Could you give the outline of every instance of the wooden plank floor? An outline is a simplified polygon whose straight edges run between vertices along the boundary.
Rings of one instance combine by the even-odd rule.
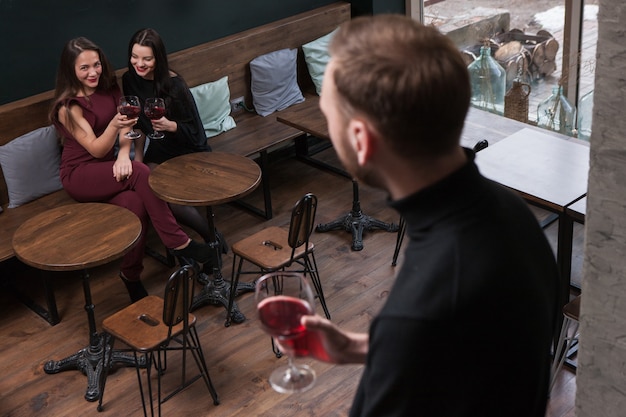
[[[142,412],[135,372],[130,368],[116,369],[107,382],[103,413],[96,412],[96,404],[84,400],[86,378],[79,371],[68,371],[53,375],[44,374],[43,365],[49,359],[60,359],[88,345],[88,331],[81,283],[77,274],[54,274],[61,323],[53,327],[17,301],[7,286],[0,297],[0,416],[141,416]],[[266,380],[272,369],[287,360],[273,357],[269,338],[259,329],[251,294],[244,294],[236,300],[248,320],[241,324],[224,328],[225,309],[215,306],[204,306],[196,310],[198,329],[213,380],[222,403],[214,407],[205,386],[199,381],[163,405],[164,415],[185,416],[346,416],[362,369],[359,365],[333,366],[307,360],[319,375],[316,386],[308,392],[296,395],[284,395],[273,392]],[[333,320],[343,327],[356,331],[366,331],[371,320],[382,305],[392,284],[395,271],[391,264],[396,234],[378,231],[365,234],[363,251],[355,252],[350,249],[351,235],[343,231],[313,234],[327,301]],[[319,198],[317,223],[326,223],[349,211],[352,197],[351,182],[346,178],[314,168],[292,158],[274,162],[270,171],[275,217],[268,222],[229,204],[215,208],[215,222],[230,243],[269,225],[287,226],[291,206],[304,192],[314,192]],[[104,318],[128,304],[128,296],[117,274],[119,262],[91,270],[91,286],[98,327]],[[547,416],[554,417],[573,416],[575,377],[569,370],[560,373]],[[361,186],[361,205],[366,214],[387,222],[397,222],[398,215],[385,205],[385,193]],[[39,275],[15,262],[0,267],[3,278],[10,278],[41,301]],[[150,293],[161,294],[166,278],[174,270],[146,257],[144,281]],[[232,257],[230,253],[224,257],[224,275],[230,278]],[[257,192],[246,199],[258,205],[262,203],[261,195]],[[176,354],[169,358],[170,375],[177,366]],[[150,245],[161,249],[158,240],[151,232]],[[547,230],[553,240],[556,231]],[[324,152],[332,159],[332,150]]]

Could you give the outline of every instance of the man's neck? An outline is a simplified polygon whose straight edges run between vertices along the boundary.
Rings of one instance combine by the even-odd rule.
[[[434,160],[430,159],[424,161],[418,160],[413,161],[409,160],[398,161],[394,165],[393,175],[388,176],[387,181],[390,195],[393,200],[398,200],[415,193],[442,180],[458,170],[467,163],[467,156],[460,146],[452,152]]]

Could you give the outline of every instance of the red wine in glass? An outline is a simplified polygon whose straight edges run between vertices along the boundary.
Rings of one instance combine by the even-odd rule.
[[[152,120],[157,120],[165,116],[165,112],[166,112],[164,100],[161,98],[148,98],[145,103],[144,108],[144,112],[147,117]],[[160,139],[164,138],[164,133],[156,130],[147,136],[151,139]]]
[[[141,107],[139,99],[137,96],[122,96],[119,101],[118,110],[120,114],[125,115],[130,119],[134,119],[140,116],[141,111]],[[131,139],[137,139],[142,135],[138,132],[134,131],[132,127],[130,131],[126,133],[125,137]]]
[[[258,305],[258,310],[259,318],[267,333],[274,337],[287,339],[297,337],[303,334],[305,329],[300,322],[301,315],[312,315],[312,310],[308,303],[304,300],[290,296],[278,295],[263,299]]]
[[[303,315],[310,315],[314,313],[311,308],[305,300],[279,295],[280,296],[269,297],[263,300],[258,306],[258,313],[262,324],[266,332],[280,340],[281,344],[286,347],[292,356],[313,356],[320,359],[325,358],[328,360],[328,356],[324,348],[318,335],[314,332],[309,332],[300,324],[300,317]]]
[[[140,115],[141,111],[141,110],[140,106],[126,105],[122,106],[120,106],[120,113],[127,116],[129,119],[133,119],[138,117]]]
[[[288,359],[288,364],[275,369],[270,376],[269,381],[273,389],[282,393],[302,392],[312,387],[315,381],[315,371],[306,365],[296,365],[293,361],[293,357],[307,355],[311,346],[308,342],[311,335],[301,323],[301,316],[314,314],[313,309],[313,294],[309,282],[302,274],[288,271],[280,271],[267,274],[258,279],[255,288],[258,316],[263,330],[279,341]],[[321,349],[321,343],[315,344]]]
[[[317,332],[304,330],[305,331],[295,337],[287,339],[280,339],[281,343],[287,347],[292,353],[292,355],[296,357],[301,356],[311,356],[323,361],[329,361],[329,356],[323,345],[319,335]]]
[[[152,107],[154,108],[146,109],[145,113],[149,119],[154,120],[159,119],[165,115],[165,108],[159,107]]]

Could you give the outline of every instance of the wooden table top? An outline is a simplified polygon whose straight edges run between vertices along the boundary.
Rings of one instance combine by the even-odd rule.
[[[230,202],[249,194],[261,183],[261,169],[251,158],[223,152],[197,152],[175,157],[157,166],[150,174],[149,183],[156,195],[163,200],[171,203],[194,206],[210,206]]]
[[[556,211],[563,212],[566,206],[586,194],[589,162],[589,147],[586,143],[516,121],[470,107],[461,141],[462,145],[471,148],[479,141],[485,139],[489,141],[489,146],[477,154],[476,162],[484,175],[520,193],[523,197]],[[304,102],[279,112],[276,120],[321,138],[329,138],[327,123],[319,107],[319,97],[310,97]]]
[[[476,154],[476,162],[482,174],[518,192],[526,199],[537,203],[554,211],[563,212],[567,206],[586,194],[589,165],[589,147],[576,141],[560,138],[531,129],[525,128]]]
[[[468,114],[465,121],[464,128],[461,139],[461,144],[467,148],[471,148],[478,142],[482,140],[487,140],[490,146],[511,135],[518,132],[523,129],[529,129],[541,133],[562,138],[566,136],[558,133],[492,113],[470,106]]]
[[[326,119],[319,107],[319,96],[307,96],[305,101],[290,107],[277,113],[277,119],[278,121],[319,138],[326,139],[330,138]]]
[[[13,245],[17,258],[29,265],[39,269],[54,271],[73,270],[80,270],[104,264],[119,258],[128,252],[136,244],[141,232],[141,223],[134,213],[122,207],[104,203],[76,203],[53,208],[26,221],[15,231],[13,238]]]
[[[461,139],[461,144],[466,147],[471,148],[478,142],[486,139],[491,146],[508,136],[526,128],[558,136],[560,135],[521,122],[478,109],[470,107]],[[289,107],[276,113],[278,121],[319,138],[329,139],[327,122],[319,106],[319,96],[307,96],[304,102]]]

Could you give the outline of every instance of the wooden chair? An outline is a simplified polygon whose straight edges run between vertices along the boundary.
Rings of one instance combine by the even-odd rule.
[[[580,310],[581,294],[564,306],[562,310],[564,318],[561,328],[559,339],[554,353],[551,371],[550,392],[556,380],[556,376],[562,367],[572,348],[578,340],[578,334]]]
[[[230,325],[232,308],[238,282],[241,274],[255,274],[260,276],[266,273],[285,269],[295,264],[301,267],[298,271],[309,275],[326,317],[330,319],[330,315],[326,304],[314,254],[314,244],[310,242],[310,236],[313,230],[317,205],[317,197],[311,193],[307,193],[293,206],[289,230],[274,226],[262,230],[231,245],[233,256],[233,262],[231,288],[227,312],[226,326]],[[259,269],[252,271],[242,271],[244,260],[254,265]]]
[[[211,380],[195,326],[196,317],[189,312],[193,297],[193,288],[195,272],[191,266],[185,264],[171,275],[166,285],[164,298],[152,295],[142,299],[107,318],[103,322],[103,329],[111,337],[109,353],[113,351],[114,341],[118,339],[129,346],[135,357],[137,375],[144,413],[147,417],[146,403],[140,369],[145,362],[148,392],[151,414],[154,417],[153,398],[151,376],[152,367],[156,367],[158,386],[157,390],[158,404],[158,415],[161,416],[161,404],[200,378],[203,379],[212,397],[214,406],[219,404],[219,398]],[[182,366],[180,385],[162,399],[162,377],[167,367],[167,351],[182,351]],[[102,404],[106,380],[112,354],[105,356],[104,372],[102,374],[101,393],[98,406],[98,412],[103,410]],[[200,372],[192,378],[187,376],[187,352],[190,352]],[[143,354],[143,361],[137,354]]]

